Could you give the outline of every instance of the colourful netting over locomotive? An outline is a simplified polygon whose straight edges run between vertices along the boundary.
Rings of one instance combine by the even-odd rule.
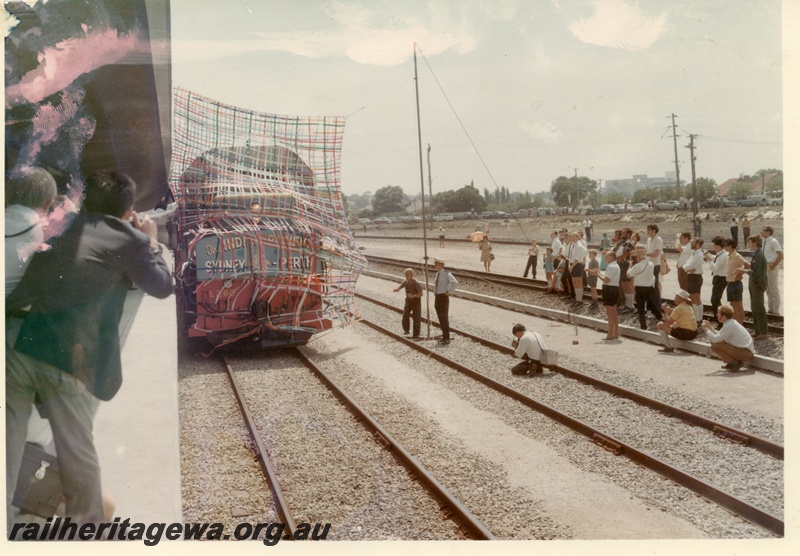
[[[204,336],[217,346],[246,338],[261,341],[263,345],[304,344],[314,333],[351,322],[354,317],[353,296],[357,278],[367,263],[356,247],[344,215],[340,185],[340,157],[345,118],[289,116],[261,113],[220,103],[179,88],[174,94],[173,145],[170,185],[178,206],[178,248],[175,252],[179,321],[187,336]]]

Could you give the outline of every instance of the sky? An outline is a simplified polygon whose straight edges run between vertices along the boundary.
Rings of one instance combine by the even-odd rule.
[[[219,101],[259,111],[296,115],[334,115],[347,117],[342,154],[342,189],[347,195],[399,184],[408,194],[419,193],[421,183],[414,76],[414,45],[418,44],[417,59],[424,180],[427,192],[427,144],[431,146],[430,158],[433,193],[458,188],[473,182],[478,189],[504,186],[513,191],[544,192],[558,176],[577,174],[602,181],[639,175],[662,176],[676,168],[670,114],[676,114],[681,179],[691,181],[688,134],[695,134],[697,175],[720,182],[765,168],[783,168],[781,0],[639,0],[353,0],[171,0],[173,83]]]

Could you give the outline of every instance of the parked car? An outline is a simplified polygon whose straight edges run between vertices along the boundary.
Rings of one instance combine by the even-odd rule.
[[[650,210],[649,209],[648,205],[645,203],[634,203],[636,204],[629,205],[629,212],[634,213],[646,211]]]
[[[600,206],[597,210],[598,215],[599,214],[608,213],[615,213],[616,211],[615,206],[610,204],[605,204]]]
[[[739,206],[737,201],[732,200],[725,198],[722,199],[723,203],[723,207],[735,207]]]
[[[681,204],[678,200],[669,200],[668,201],[664,201],[656,203],[655,209],[660,211],[665,210],[678,210]]]
[[[374,220],[373,223],[377,225],[383,225],[391,223],[390,219],[386,217],[379,217]]]
[[[370,224],[371,222],[371,220],[367,218],[359,218],[358,221],[358,223],[363,225]]]
[[[776,206],[783,205],[783,199],[782,195],[780,196],[767,196],[764,201],[765,201],[764,205],[771,206]]]
[[[752,195],[742,200],[738,201],[738,206],[745,207],[755,206],[759,206],[765,203],[765,198],[760,195]]]

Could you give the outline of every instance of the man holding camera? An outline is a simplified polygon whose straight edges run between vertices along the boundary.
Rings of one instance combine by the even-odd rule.
[[[540,362],[544,351],[544,343],[541,335],[533,331],[527,331],[524,325],[520,324],[515,324],[512,329],[512,333],[517,340],[512,342],[512,347],[515,348],[515,356],[524,360],[513,367],[511,371],[513,375],[538,374],[543,373],[543,368]]]
[[[711,350],[725,363],[722,368],[731,371],[737,371],[754,356],[755,350],[753,339],[748,331],[738,321],[733,318],[734,312],[730,305],[721,305],[717,311],[717,319],[722,325],[719,331],[715,331],[713,325],[708,321],[703,321],[702,327],[711,343]]]

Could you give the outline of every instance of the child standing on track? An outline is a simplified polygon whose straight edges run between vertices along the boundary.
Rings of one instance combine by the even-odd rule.
[[[544,256],[544,267],[546,276],[547,284],[551,287],[554,270],[554,260],[553,251],[551,247],[547,247],[546,252]]]

